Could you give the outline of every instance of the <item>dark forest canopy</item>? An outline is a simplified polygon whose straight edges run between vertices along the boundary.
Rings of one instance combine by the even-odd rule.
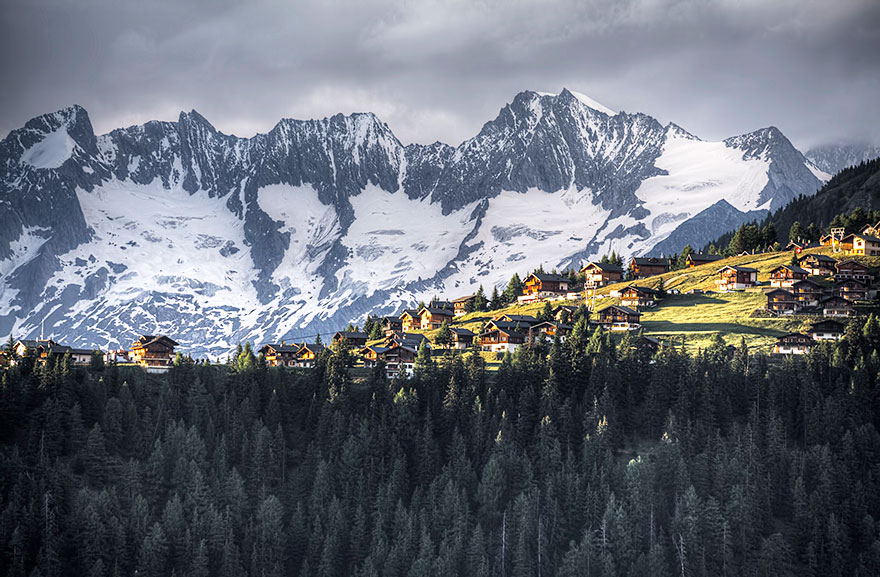
[[[268,368],[251,357],[223,367],[181,364],[162,377],[116,367],[73,368],[63,357],[40,369],[23,364],[3,375],[0,402],[0,574],[15,576],[273,576],[471,576],[876,575],[880,570],[880,393],[880,323],[872,317],[851,322],[842,342],[820,344],[805,358],[777,360],[718,342],[692,357],[671,346],[654,354],[636,334],[616,340],[581,323],[567,342],[542,349],[521,348],[490,375],[478,355],[452,353],[440,362],[421,355],[412,379],[387,382],[381,366],[370,378],[352,379],[344,350],[324,353],[318,368],[308,371]]]

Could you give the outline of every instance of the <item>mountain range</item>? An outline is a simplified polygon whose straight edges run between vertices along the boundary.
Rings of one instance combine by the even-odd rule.
[[[270,132],[245,139],[221,133],[197,112],[181,113],[177,122],[153,121],[96,136],[86,111],[78,105],[33,119],[0,141],[0,333],[23,337],[44,334],[75,346],[125,347],[141,333],[169,333],[194,355],[223,355],[241,341],[310,340],[372,314],[389,314],[435,294],[454,297],[505,283],[514,272],[579,266],[611,250],[626,256],[676,252],[687,243],[697,247],[802,195],[812,195],[831,176],[811,162],[774,126],[717,142],[703,141],[675,124],[662,124],[649,115],[613,111],[578,93],[565,90],[557,94],[522,91],[473,137],[454,147],[443,143],[403,145],[380,119],[369,113],[310,120],[282,119]]]

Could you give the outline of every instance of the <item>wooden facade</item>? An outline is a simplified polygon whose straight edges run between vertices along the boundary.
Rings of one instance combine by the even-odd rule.
[[[656,305],[660,295],[659,291],[651,288],[643,287],[634,285],[630,285],[619,292],[621,305],[633,308],[639,308],[652,307]]]
[[[143,335],[130,346],[130,357],[132,361],[149,371],[156,372],[165,371],[172,365],[175,354],[174,349],[179,344],[166,336],[162,335]]]
[[[719,291],[739,290],[754,286],[757,282],[757,269],[747,267],[731,266],[727,266],[718,270],[720,278],[715,281],[717,287]]]
[[[852,302],[839,296],[833,296],[823,299],[820,305],[822,308],[822,314],[827,317],[835,317],[842,318],[855,316],[856,312]]]
[[[633,257],[630,262],[630,268],[633,279],[642,279],[666,273],[670,271],[670,264],[668,259],[653,257]]]
[[[851,301],[863,300],[867,298],[869,289],[867,284],[858,280],[850,278],[835,283],[834,290],[835,295]]]
[[[775,268],[770,271],[770,285],[774,287],[791,287],[795,282],[806,279],[809,275],[809,272],[803,268],[789,265],[782,265]]]
[[[325,349],[324,345],[320,344],[312,344],[304,343],[300,348],[297,355],[296,365],[299,367],[310,368],[314,366],[317,358]]]
[[[300,349],[300,345],[270,344],[266,344],[259,350],[268,366],[296,366],[297,354]]]
[[[817,341],[830,340],[840,340],[844,335],[845,325],[837,320],[827,319],[814,323],[807,333],[812,338]]]
[[[454,316],[461,316],[468,313],[468,308],[473,308],[473,304],[476,298],[476,294],[466,296],[457,298],[452,301],[453,306]]]
[[[809,279],[805,279],[794,282],[789,288],[795,296],[800,305],[805,306],[813,306],[818,304],[819,302],[830,290],[823,285]]]
[[[531,326],[528,331],[528,338],[529,342],[536,342],[540,339],[548,341],[552,341],[558,336],[563,343],[571,333],[574,327],[569,324],[550,321],[545,321]]]
[[[870,281],[872,278],[868,271],[868,267],[860,262],[853,260],[846,260],[837,263],[836,268],[835,279],[839,280],[846,279],[853,279],[865,282]]]
[[[814,340],[808,335],[797,333],[791,333],[778,338],[776,344],[773,349],[772,353],[776,355],[800,355],[808,353],[815,344]]]
[[[846,237],[841,243],[844,247],[846,254],[869,256],[880,256],[880,238],[866,234],[854,234]]]
[[[719,261],[723,258],[719,255],[700,254],[692,253],[686,259],[686,264],[688,268],[694,268],[694,267]]]
[[[452,347],[458,349],[465,349],[470,348],[473,344],[474,339],[476,335],[468,329],[454,327],[450,329],[452,336]]]
[[[558,274],[532,273],[523,281],[523,295],[544,296],[563,294],[568,292],[569,278]]]
[[[798,301],[797,297],[792,291],[782,288],[776,288],[766,293],[767,301],[766,309],[781,314],[791,314],[799,310],[801,306]]]
[[[421,320],[419,311],[411,309],[405,309],[399,316],[401,323],[401,328],[405,334],[413,330],[417,330],[421,328]]]
[[[497,328],[493,328],[483,333],[479,336],[481,349],[485,351],[498,352],[512,352],[525,343],[525,334],[511,329]]]
[[[332,340],[334,343],[339,342],[344,340],[350,347],[356,348],[365,347],[370,336],[364,332],[341,331],[334,334]]]
[[[616,265],[608,263],[592,262],[580,270],[585,276],[585,289],[596,289],[622,280],[623,274],[622,268]]]
[[[837,260],[829,256],[820,254],[810,254],[803,257],[799,260],[799,265],[811,275],[816,276],[829,276],[834,274],[836,269]]]
[[[454,314],[452,309],[429,307],[424,307],[419,311],[420,323],[419,328],[422,330],[431,330],[438,329],[442,326],[444,322],[448,323],[452,321]]]
[[[396,316],[386,316],[381,319],[383,330],[386,333],[394,331],[403,331],[403,324],[401,318]]]
[[[634,330],[640,328],[640,320],[641,314],[637,311],[625,306],[613,305],[598,312],[594,322],[610,330]]]

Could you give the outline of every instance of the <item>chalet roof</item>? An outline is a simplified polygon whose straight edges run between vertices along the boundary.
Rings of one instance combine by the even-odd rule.
[[[545,321],[540,323],[539,323],[532,326],[531,329],[537,329],[541,327],[550,326],[555,327],[558,331],[559,329],[568,330],[573,330],[573,325],[565,323],[561,323],[553,321]]]
[[[420,316],[426,311],[433,315],[446,316],[453,316],[453,311],[447,308],[442,308],[430,306],[426,306],[418,311],[418,316]]]
[[[610,263],[592,262],[587,265],[581,269],[581,273],[582,272],[587,269],[595,267],[599,269],[604,272],[608,272],[610,273],[614,272],[622,274],[623,270],[620,266]]]
[[[866,270],[867,270],[868,266],[856,260],[850,259],[845,260],[837,262],[837,267],[839,268],[844,265],[855,265]]]
[[[415,318],[419,317],[419,310],[415,309],[405,309],[399,314],[398,319],[399,317],[402,321],[404,315],[408,315],[413,318]]]
[[[401,333],[395,332],[387,337],[386,341],[401,343],[408,343],[415,344],[417,347],[423,341],[429,340],[425,335],[417,333]]]
[[[872,235],[866,234],[858,233],[856,234],[852,234],[845,236],[844,240],[848,239],[851,237],[858,237],[868,241],[876,243],[880,243],[880,238]]]
[[[843,297],[836,295],[831,295],[821,300],[820,304],[824,306],[833,301],[837,302],[841,304],[844,304],[846,308],[850,308],[853,306],[851,302]]]
[[[178,343],[164,335],[141,335],[133,344],[133,348],[147,347],[147,346],[164,340],[166,345],[171,347],[178,346]]]
[[[777,338],[777,342],[781,342],[785,340],[789,339],[793,337],[799,340],[810,343],[811,344],[815,342],[808,335],[801,333],[797,333],[793,332],[781,336]]]
[[[495,332],[502,333],[508,335],[508,337],[514,337],[519,338],[525,340],[525,335],[521,332],[506,328],[494,327],[481,333],[481,337]]]
[[[93,354],[94,350],[92,349],[78,349],[70,348],[69,351],[72,355],[89,355]]]
[[[863,281],[857,279],[851,278],[845,278],[847,279],[842,279],[835,282],[835,287],[846,285],[857,284],[863,288],[867,288],[868,284]]]
[[[385,316],[381,318],[382,323],[391,322],[400,322],[401,318],[398,316]]]
[[[332,340],[337,340],[337,338],[342,338],[350,340],[360,340],[369,338],[369,334],[365,332],[345,331],[340,331],[335,333]]]
[[[657,290],[652,288],[642,286],[634,285],[629,285],[620,291],[621,293],[631,289],[651,295],[656,295],[661,292]]]
[[[316,355],[319,354],[327,348],[322,344],[311,343],[311,344],[307,343],[303,343],[303,344],[298,351],[300,353],[307,350],[311,352]]]
[[[837,260],[827,255],[821,254],[809,254],[804,256],[799,259],[799,262],[810,260],[815,260],[819,262],[830,263],[832,264],[837,262]]]
[[[557,314],[563,310],[567,310],[571,313],[577,312],[578,308],[577,306],[569,305],[558,305],[551,310],[554,315]]]
[[[798,266],[786,265],[780,265],[771,270],[771,274],[781,269],[785,269],[790,271],[794,273],[800,274],[809,275],[809,271],[806,270]]]
[[[668,259],[655,257],[633,257],[631,262],[639,266],[669,266],[669,263]]]
[[[474,333],[468,329],[464,328],[459,328],[450,328],[450,331],[454,334],[458,336],[475,336],[475,333]]]
[[[493,320],[486,324],[487,331],[494,328],[509,329],[516,329],[518,326],[521,330],[523,328],[522,323],[518,322],[498,320]]]
[[[737,266],[728,265],[716,271],[717,272],[721,272],[729,269],[733,270],[737,272],[748,273],[753,273],[751,272],[757,273],[758,271],[757,269],[749,267]]]
[[[259,349],[259,352],[263,352],[267,349],[271,349],[278,353],[295,353],[300,350],[301,346],[297,344],[289,345],[271,344],[267,344]]]
[[[784,288],[778,287],[763,293],[766,295],[770,295],[782,292],[783,293],[785,293],[794,298],[795,294],[791,291]]]
[[[433,300],[429,303],[428,307],[447,309],[453,309],[453,301]]]
[[[809,334],[816,332],[834,330],[832,331],[843,332],[845,328],[844,324],[838,321],[831,319],[824,320],[813,323],[808,333]]]
[[[366,346],[361,349],[361,353],[366,350],[371,350],[377,354],[381,354],[385,352],[390,349],[388,347],[375,345]]]
[[[704,254],[690,253],[687,258],[694,262],[702,262],[706,263],[721,260],[723,257],[719,255]]]
[[[453,303],[467,302],[468,301],[475,298],[477,294],[473,294],[465,296],[456,298],[451,301]]]
[[[806,284],[812,285],[818,288],[829,288],[833,285],[828,281],[822,280],[818,280],[815,278],[809,278],[805,279],[801,279],[793,283],[791,287],[800,287]]]
[[[631,308],[621,305],[612,305],[608,307],[599,311],[599,314],[603,313],[612,309],[616,309],[625,314],[630,315],[640,315],[641,313]]]
[[[529,323],[533,324],[539,321],[537,318],[531,315],[504,314],[499,316],[497,320],[505,320],[516,323]]]
[[[566,276],[558,274],[544,273],[532,273],[527,276],[524,282],[530,278],[533,277],[537,279],[542,282],[569,282],[569,278]]]

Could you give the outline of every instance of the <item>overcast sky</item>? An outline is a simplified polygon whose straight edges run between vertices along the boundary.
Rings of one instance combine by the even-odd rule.
[[[175,120],[180,110],[197,109],[221,131],[246,136],[268,131],[281,117],[318,118],[341,112],[373,111],[406,143],[444,141],[454,145],[471,136],[520,90],[557,92],[566,87],[589,95],[612,109],[651,114],[663,122],[673,121],[704,139],[719,139],[770,125],[778,126],[799,148],[845,139],[863,139],[880,144],[880,0],[350,0],[320,2],[229,0],[0,0],[0,136],[24,124],[29,118],[76,103],[85,106],[98,133],[152,119]]]

